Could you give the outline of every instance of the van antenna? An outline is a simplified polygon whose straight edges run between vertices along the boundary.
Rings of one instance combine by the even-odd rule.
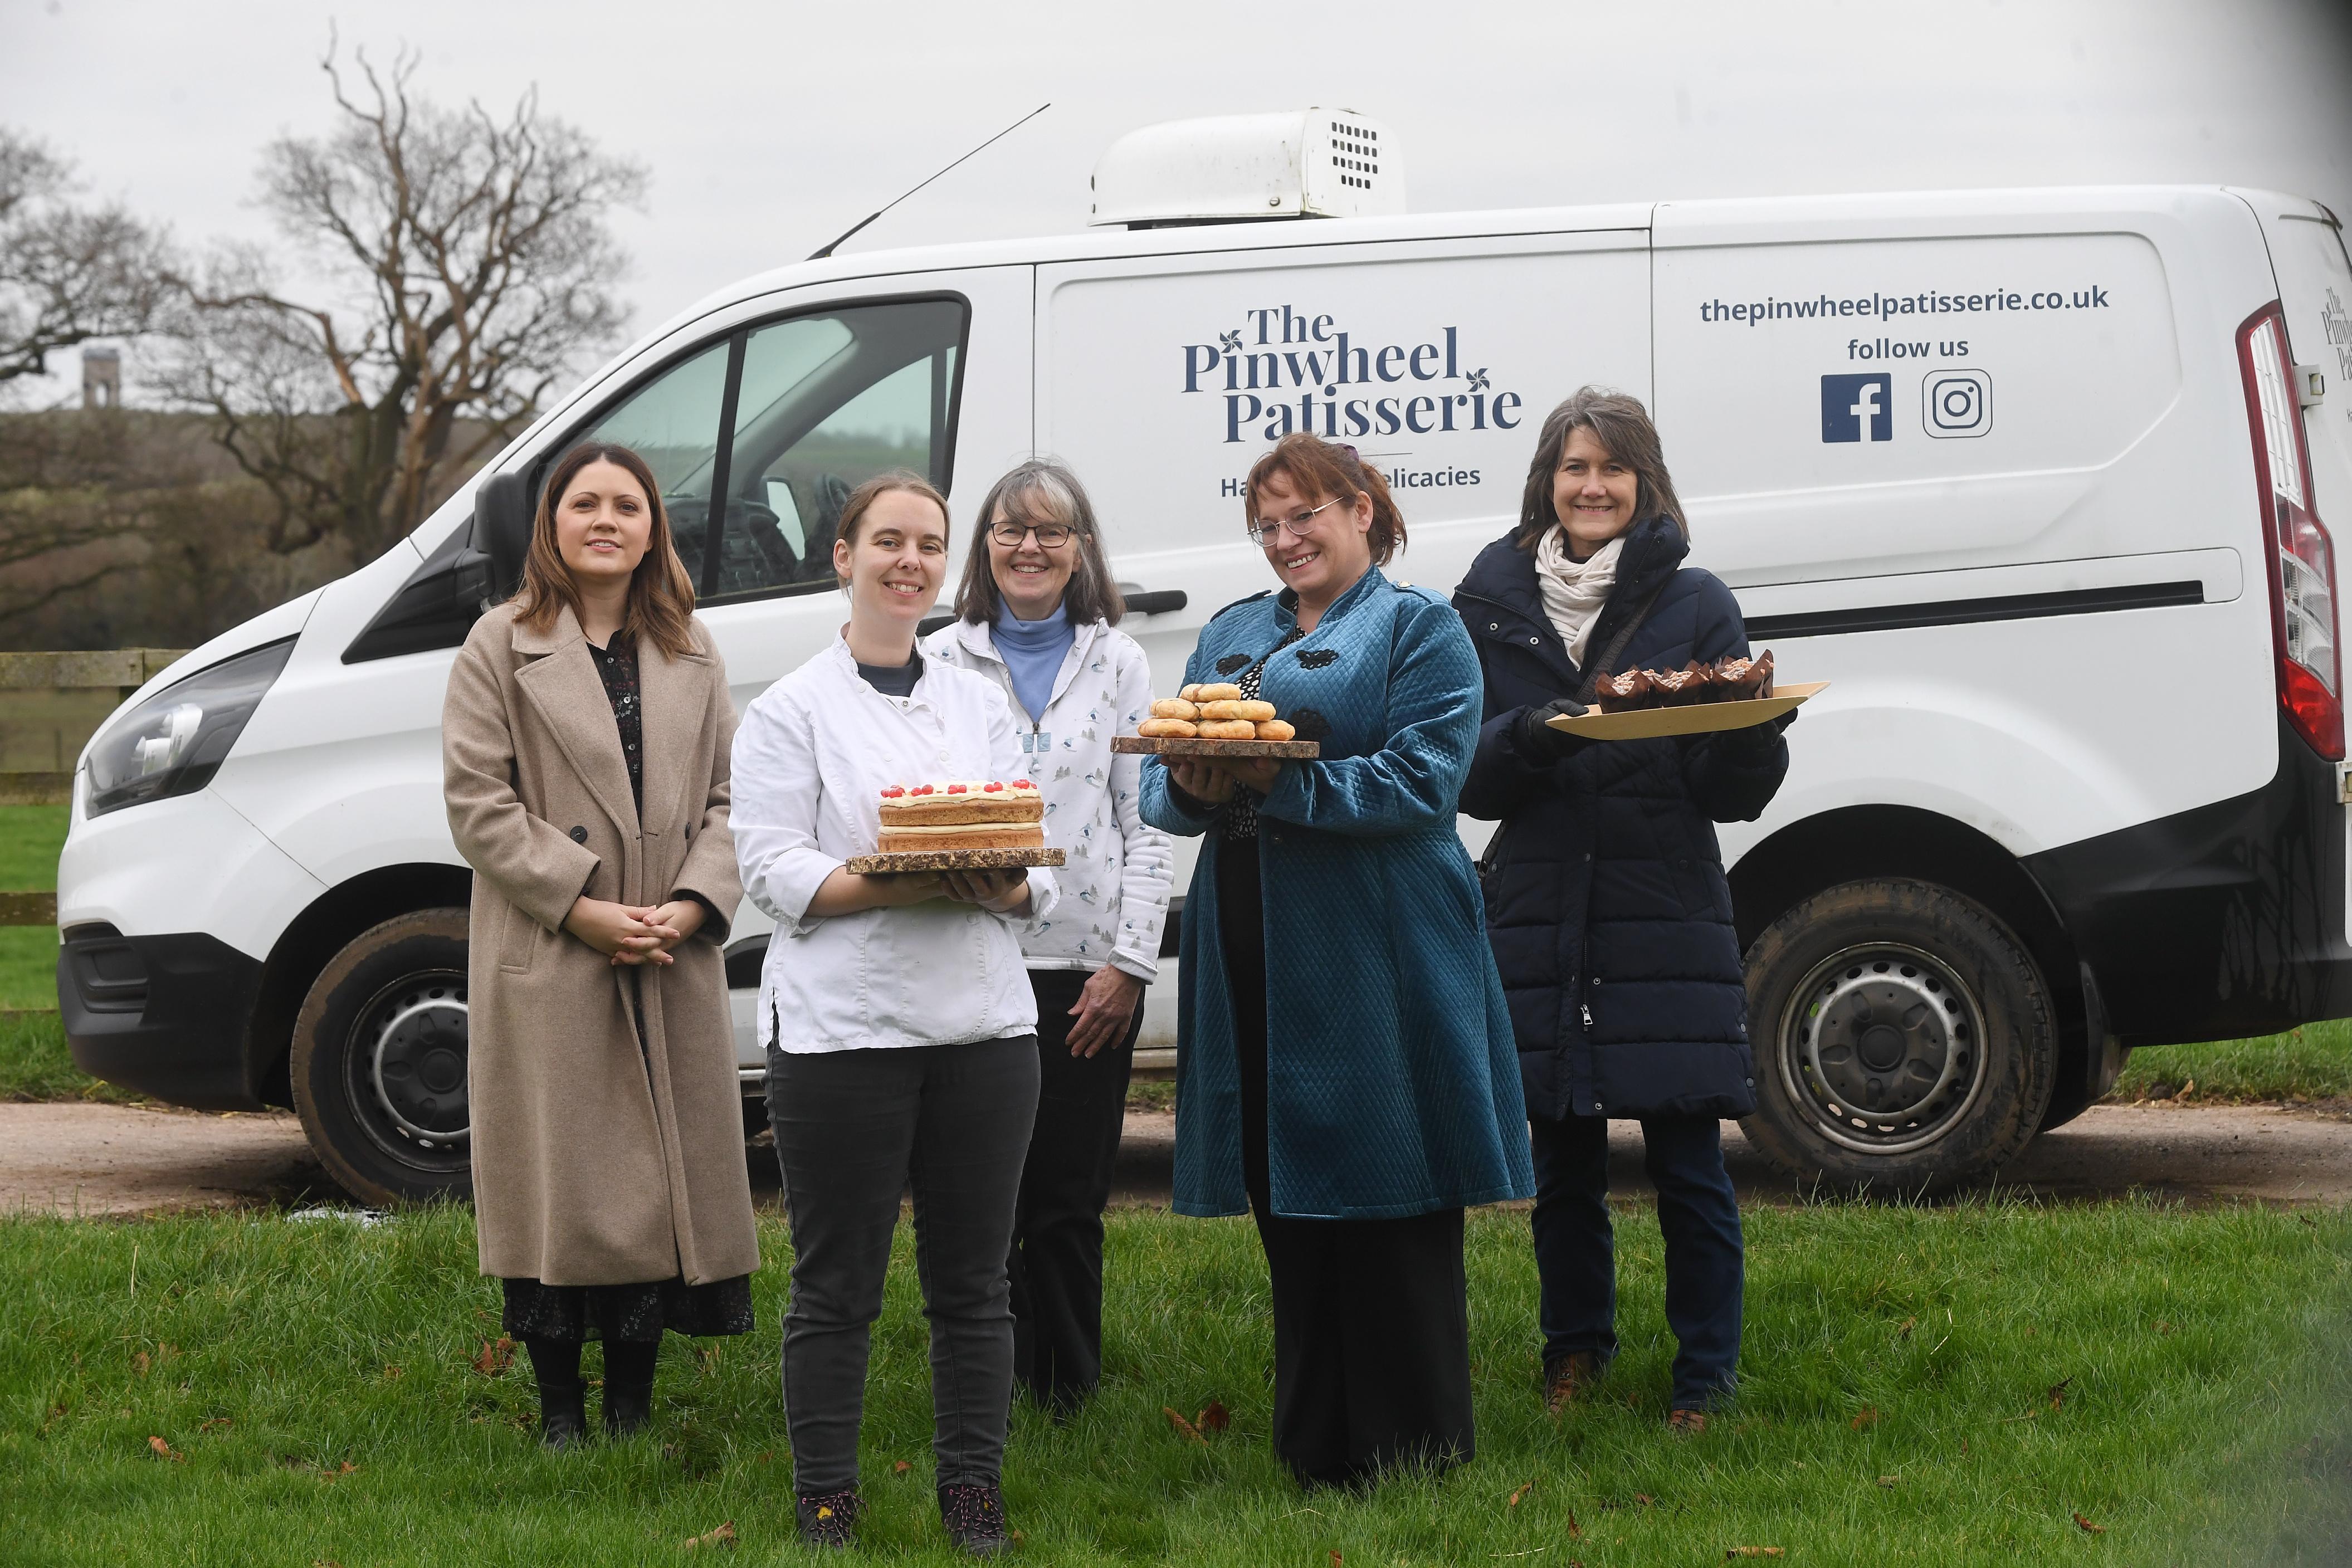
[[[1018,120],[861,221],[814,253],[808,259],[814,260],[830,257],[839,246],[894,207],[953,169],[1045,111],[1051,105],[1049,100]]]

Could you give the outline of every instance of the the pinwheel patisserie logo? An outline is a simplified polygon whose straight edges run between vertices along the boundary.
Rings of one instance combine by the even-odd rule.
[[[1334,314],[1308,314],[1286,305],[1244,310],[1241,326],[1215,332],[1213,340],[1183,347],[1183,392],[1222,397],[1224,444],[1271,441],[1302,429],[1334,440],[1517,429],[1524,415],[1520,394],[1495,389],[1488,366],[1464,367],[1459,328],[1448,325],[1422,341],[1380,341],[1340,328]]]

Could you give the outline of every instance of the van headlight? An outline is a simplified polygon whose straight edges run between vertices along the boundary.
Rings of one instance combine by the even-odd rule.
[[[128,806],[192,792],[205,787],[217,771],[259,702],[285,667],[294,646],[290,638],[240,654],[175,682],[114,719],[89,749],[85,814],[91,818]]]

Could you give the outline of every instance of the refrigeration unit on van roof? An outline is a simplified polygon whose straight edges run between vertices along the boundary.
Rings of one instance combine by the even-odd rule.
[[[1140,128],[1118,139],[1106,152],[1093,172],[1090,225],[1136,228],[1275,219],[1397,215],[1404,211],[1403,183],[1393,131],[1373,118],[1345,109],[1310,108],[1303,110],[1171,121]]]

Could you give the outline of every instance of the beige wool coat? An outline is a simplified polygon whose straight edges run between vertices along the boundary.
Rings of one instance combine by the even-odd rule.
[[[683,1280],[691,1286],[748,1274],[759,1266],[721,947],[741,894],[729,821],[732,713],[723,665],[699,621],[693,624],[695,653],[678,660],[639,640],[644,815],[640,823],[611,706],[578,622],[567,608],[550,632],[528,631],[507,605],[484,613],[455,661],[443,715],[446,806],[457,849],[474,869],[469,948],[469,1085],[479,1265],[483,1274],[567,1286]],[[580,894],[641,905],[692,892],[720,912],[674,950],[674,966],[620,967],[561,927]],[[641,987],[643,1039],[631,1003]]]

